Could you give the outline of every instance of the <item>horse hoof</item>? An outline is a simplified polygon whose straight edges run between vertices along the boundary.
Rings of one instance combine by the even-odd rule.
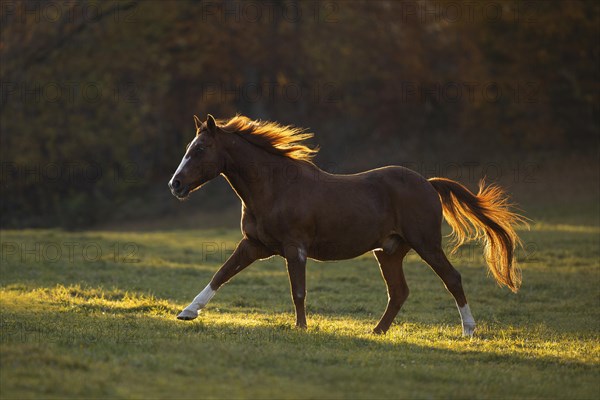
[[[198,317],[198,312],[192,311],[193,310],[184,309],[177,317],[177,319],[181,320],[185,320],[187,321],[192,320]]]
[[[463,337],[473,337],[474,335],[475,329],[475,325],[466,325],[464,326],[463,327]]]

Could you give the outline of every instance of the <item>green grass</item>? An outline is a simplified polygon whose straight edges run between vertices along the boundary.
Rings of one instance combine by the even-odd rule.
[[[385,287],[372,255],[337,263],[308,263],[308,331],[292,329],[294,318],[284,263],[279,257],[256,263],[224,286],[196,321],[180,322],[174,316],[204,287],[241,235],[236,230],[68,233],[51,230],[1,231],[2,259],[0,270],[0,389],[2,398],[86,397],[166,398],[515,398],[596,398],[600,397],[599,284],[599,228],[545,224],[521,233],[528,251],[519,253],[523,268],[523,289],[516,295],[498,287],[482,266],[481,247],[467,246],[452,260],[463,275],[464,286],[479,328],[475,339],[461,338],[459,316],[452,299],[434,273],[411,252],[404,267],[412,293],[386,337],[370,334],[386,304]]]

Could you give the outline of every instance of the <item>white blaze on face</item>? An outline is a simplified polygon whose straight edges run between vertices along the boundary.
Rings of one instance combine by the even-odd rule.
[[[184,172],[190,159],[190,157],[188,154],[188,150],[196,143],[194,142],[198,139],[198,135],[190,144],[179,165],[177,169],[173,175],[171,181],[170,180],[171,185],[172,185],[174,177],[175,177],[182,172]]]

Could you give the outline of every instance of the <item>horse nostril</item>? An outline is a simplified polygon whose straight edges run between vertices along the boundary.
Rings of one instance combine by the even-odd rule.
[[[176,190],[180,188],[181,184],[182,183],[178,180],[173,180],[172,184],[172,188]]]

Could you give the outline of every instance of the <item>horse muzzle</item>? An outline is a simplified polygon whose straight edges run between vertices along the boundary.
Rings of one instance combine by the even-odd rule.
[[[171,179],[173,180],[169,181],[168,185],[172,194],[176,197],[181,200],[187,198],[190,192],[190,185],[182,185],[180,181],[175,179]]]

